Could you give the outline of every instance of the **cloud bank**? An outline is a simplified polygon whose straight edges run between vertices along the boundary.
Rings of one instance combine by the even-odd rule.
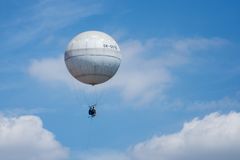
[[[53,134],[47,130],[43,128],[41,119],[35,116],[22,116],[14,118],[10,118],[1,116],[0,119],[0,155],[1,159],[8,160],[63,160],[67,159],[68,155],[68,150],[64,147],[57,141],[55,139]]]
[[[240,155],[240,140],[238,135],[240,134],[240,114],[234,112],[227,115],[221,115],[218,113],[214,113],[207,116],[202,119],[195,118],[191,122],[185,123],[181,131],[177,133],[169,135],[157,136],[147,141],[138,144],[133,147],[131,151],[134,160],[146,160],[144,159],[153,160],[198,160],[202,159],[209,160],[235,160],[239,159]]]
[[[120,43],[121,50],[123,55],[122,63],[118,72],[108,84],[110,85],[103,85],[104,90],[110,88],[119,90],[125,100],[135,101],[137,100],[139,104],[144,104],[151,101],[157,97],[164,100],[165,91],[174,84],[175,77],[173,76],[172,71],[191,62],[191,58],[194,54],[223,46],[228,43],[227,40],[219,38],[184,38],[180,39],[149,39],[145,41],[133,40],[128,40]],[[63,56],[58,56],[60,57],[50,58],[36,59],[32,61],[28,68],[29,75],[47,83],[63,83],[73,88],[73,80],[66,68],[63,60]]]
[[[93,153],[80,156],[78,160],[103,160],[114,159],[117,157],[116,159],[131,160],[204,160],[238,160],[240,156],[240,113],[232,112],[228,114],[211,113],[213,114],[208,115],[201,119],[195,118],[191,121],[184,124],[183,128],[178,132],[172,134],[156,136],[148,140],[139,143],[131,147],[125,152],[111,152],[113,151],[98,153]]]

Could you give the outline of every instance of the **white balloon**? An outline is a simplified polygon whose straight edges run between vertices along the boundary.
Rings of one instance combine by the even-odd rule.
[[[97,31],[88,31],[79,34],[71,40],[65,52],[65,62],[68,69],[72,76],[78,80],[84,83],[94,85],[106,82],[108,80],[114,76],[118,69],[120,65],[121,61],[121,56],[119,47],[115,40],[110,36],[105,33]]]

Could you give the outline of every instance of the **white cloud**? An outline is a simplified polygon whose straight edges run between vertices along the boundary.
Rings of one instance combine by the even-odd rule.
[[[32,5],[24,7],[25,10],[19,13],[19,16],[15,17],[11,19],[6,22],[6,30],[8,30],[6,36],[6,41],[3,43],[10,47],[14,46],[15,48],[26,44],[35,40],[37,40],[38,45],[43,42],[45,44],[52,44],[56,45],[58,41],[60,44],[64,38],[57,37],[55,32],[56,32],[66,27],[75,24],[73,23],[78,23],[85,18],[95,15],[102,14],[102,6],[99,2],[92,3],[81,1],[75,1],[53,0],[43,0],[37,2]]]
[[[64,147],[57,141],[55,139],[53,134],[47,130],[43,128],[41,119],[35,116],[23,116],[12,118],[5,117],[1,116],[0,119],[0,155],[1,159],[8,160],[62,160],[67,159],[68,155],[68,150]]]
[[[166,109],[167,110],[171,110],[180,111],[178,110],[184,111],[182,110],[189,111],[200,111],[205,113],[209,113],[219,111],[227,111],[236,110],[240,109],[240,99],[239,92],[235,92],[237,93],[232,96],[233,97],[225,96],[219,99],[215,99],[207,101],[184,101],[180,99],[170,99],[167,101],[165,101],[165,103],[162,108]]]
[[[206,102],[195,102],[186,109],[191,110],[202,110],[206,111],[211,110],[223,110],[225,109],[230,110],[240,108],[240,100],[228,97],[224,97],[224,98],[218,100],[214,100]]]
[[[152,100],[156,97],[160,98],[164,98],[166,89],[172,86],[175,77],[172,74],[172,69],[180,67],[190,62],[191,60],[191,54],[213,48],[222,46],[229,42],[226,40],[219,38],[194,38],[172,39],[149,39],[143,42],[136,40],[129,40],[120,44],[122,50],[123,56],[123,60],[119,72],[115,77],[112,86],[120,89],[126,99],[137,100],[140,104],[148,102]]]
[[[195,118],[191,122],[185,123],[182,130],[174,134],[153,137],[153,138],[144,142],[140,143],[136,145],[131,149],[131,153],[132,159],[137,160],[198,160],[203,160],[201,159],[210,160],[235,160],[239,159],[240,155],[240,141],[239,137],[240,133],[240,113],[233,112],[227,115],[221,115],[218,113],[214,113],[207,116],[202,119]]]
[[[215,99],[207,101],[195,101],[191,102],[187,101],[184,102],[183,100],[179,99],[172,100],[167,102],[165,106],[166,107],[169,109],[176,110],[195,111],[204,111],[205,113],[209,113],[217,111],[227,111],[240,109],[240,97],[239,92],[236,92],[232,97],[226,96],[223,97],[219,99]]]
[[[28,71],[27,71],[29,75],[39,80],[40,81],[52,86],[65,85],[66,85],[71,89],[75,90],[76,89],[80,89],[86,91],[87,91],[87,86],[82,84],[79,82],[74,78],[71,75],[68,71],[65,64],[63,55],[60,56],[55,58],[51,58],[37,59],[32,60],[30,66],[28,67]]]
[[[119,152],[107,150],[108,151],[91,151],[91,153],[79,153],[78,156],[76,156],[78,160],[130,160],[130,159],[126,154]]]
[[[135,101],[139,104],[143,104],[152,100],[156,97],[164,99],[166,89],[172,86],[175,78],[172,74],[172,69],[180,67],[190,62],[191,60],[191,54],[197,52],[221,46],[227,43],[226,40],[218,38],[186,38],[182,39],[150,39],[143,42],[136,40],[129,40],[122,43],[120,45],[122,51],[123,57],[122,63],[118,72],[108,85],[104,85],[105,89],[110,88],[108,87],[119,89],[125,100]],[[67,72],[62,56],[55,58],[49,58],[38,60],[34,60],[28,68],[30,75],[46,82],[63,82],[69,85],[72,83]]]
[[[156,136],[150,139],[132,146],[128,150],[123,152],[111,151],[103,151],[87,153],[81,153],[80,156],[77,156],[79,160],[85,159],[86,160],[106,160],[110,159],[133,160],[204,160],[238,160],[240,156],[240,113],[232,112],[228,114],[220,114],[216,112],[208,115],[201,119],[195,118],[191,121],[184,124],[183,128],[178,132],[171,134],[166,135]]]
[[[71,76],[67,73],[67,69],[65,65],[63,56],[60,56],[56,58],[49,58],[37,60],[32,60],[31,64],[28,71],[30,75],[37,78],[42,81],[49,82],[61,82],[69,84],[73,83],[72,82]]]

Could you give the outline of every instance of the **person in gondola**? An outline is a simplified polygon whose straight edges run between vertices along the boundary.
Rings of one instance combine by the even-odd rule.
[[[97,105],[93,104],[95,105],[89,106],[89,110],[88,113],[92,118],[96,116],[96,111],[95,106]]]

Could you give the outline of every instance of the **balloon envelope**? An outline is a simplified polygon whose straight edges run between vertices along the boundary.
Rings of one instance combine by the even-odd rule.
[[[78,80],[84,83],[94,85],[98,84],[103,83],[112,78],[117,71],[121,62],[121,56],[119,47],[115,40],[111,37],[105,33],[97,31],[88,31],[79,34],[71,40],[65,52],[65,62],[68,69],[72,76]]]

